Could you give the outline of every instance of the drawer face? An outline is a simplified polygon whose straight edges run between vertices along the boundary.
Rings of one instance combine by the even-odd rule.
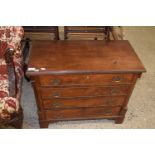
[[[118,97],[100,97],[94,98],[78,99],[80,98],[74,99],[55,99],[47,100],[43,100],[43,104],[45,109],[49,109],[62,108],[69,108],[86,107],[90,107],[107,106],[122,106],[123,102],[124,104],[125,98],[124,96],[120,96]]]
[[[130,84],[132,81],[133,74],[91,74],[77,75],[73,74],[75,75],[68,74],[70,75],[45,75],[39,76],[40,81],[40,85],[45,86],[61,86],[82,85],[107,85],[124,84]]]
[[[112,87],[112,86],[110,87],[70,87],[58,88],[54,88],[42,87],[41,90],[42,97],[43,99],[50,98],[71,98],[82,97],[99,96],[112,96],[123,95],[127,95],[130,87],[128,86],[118,86]]]
[[[45,111],[46,119],[53,119],[58,120],[69,119],[88,118],[101,118],[105,116],[117,116],[119,114],[120,108],[121,107],[115,107],[113,108],[85,108],[73,109],[57,110],[51,110]]]

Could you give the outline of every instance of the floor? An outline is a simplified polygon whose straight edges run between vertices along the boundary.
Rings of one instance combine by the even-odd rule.
[[[135,50],[146,68],[147,72],[143,74],[142,78],[138,81],[130,99],[128,106],[128,110],[126,114],[126,117],[123,124],[114,124],[114,121],[106,120],[97,120],[75,121],[71,121],[59,122],[50,124],[48,128],[53,129],[62,129],[66,128],[66,129],[70,128],[75,129],[95,129],[116,128],[114,129],[123,128],[155,128],[155,27],[124,27],[125,33],[125,39],[129,40]],[[23,128],[30,129],[35,129],[39,128],[37,112],[37,109],[33,92],[32,88],[30,83],[24,81],[23,88],[22,100],[22,104],[24,111],[24,123]]]

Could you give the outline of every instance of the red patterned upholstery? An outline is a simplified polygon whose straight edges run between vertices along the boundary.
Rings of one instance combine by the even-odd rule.
[[[12,113],[18,112],[19,108],[20,92],[21,83],[21,79],[23,75],[23,66],[22,62],[21,44],[21,40],[23,36],[24,32],[22,27],[4,26],[0,26],[0,119],[4,119],[8,118],[9,119]],[[15,71],[16,84],[17,92],[15,95],[16,96],[10,96],[9,91],[9,78],[7,64],[4,56],[6,51],[9,48],[14,50],[13,61],[13,63]]]

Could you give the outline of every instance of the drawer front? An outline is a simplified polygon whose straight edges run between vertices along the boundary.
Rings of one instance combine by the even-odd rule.
[[[58,88],[54,88],[42,87],[41,90],[42,97],[43,99],[50,98],[71,98],[82,97],[99,96],[113,96],[122,95],[126,95],[128,94],[129,86],[118,86],[112,87],[112,86],[110,87],[73,87],[75,88],[71,87]]]
[[[124,96],[121,96],[117,97],[105,97],[89,98],[83,99],[79,98],[75,99],[55,99],[47,100],[43,100],[43,104],[45,109],[49,109],[62,108],[69,108],[86,107],[90,107],[107,106],[122,106],[123,102],[124,103],[125,98]]]
[[[105,116],[117,116],[119,114],[120,108],[121,107],[116,107],[112,108],[85,108],[73,109],[57,110],[53,110],[45,111],[46,120],[47,119],[61,120],[66,119],[76,119],[93,118],[101,118]]]
[[[45,86],[62,86],[81,85],[107,85],[124,84],[130,84],[132,81],[133,74],[93,74],[77,75],[73,75],[69,74],[69,75],[50,75],[39,76],[40,81],[40,85]]]

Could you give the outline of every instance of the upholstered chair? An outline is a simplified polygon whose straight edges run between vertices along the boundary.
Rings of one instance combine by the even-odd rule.
[[[2,126],[13,126],[16,128],[20,128],[22,127],[22,123],[23,117],[22,110],[20,102],[21,94],[21,86],[23,74],[23,58],[21,48],[21,40],[23,36],[24,32],[22,27],[4,26],[0,26],[0,128],[2,128]]]

